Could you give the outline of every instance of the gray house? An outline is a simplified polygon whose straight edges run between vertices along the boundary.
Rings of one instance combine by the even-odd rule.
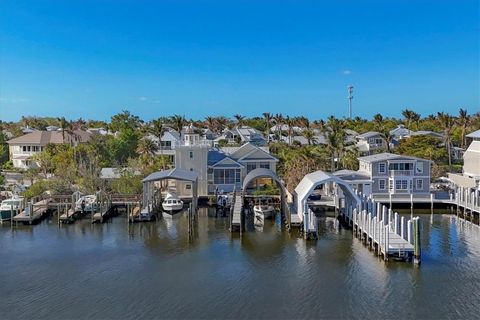
[[[431,168],[432,161],[413,157],[388,153],[382,153],[374,155],[366,156],[358,158],[359,162],[359,171],[366,173],[372,182],[371,187],[371,195],[399,195],[403,194],[428,195],[430,192]],[[368,190],[364,189],[364,193],[368,194]]]
[[[357,141],[356,145],[361,154],[365,155],[369,155],[383,151],[387,150],[387,144],[385,138],[382,133],[371,131],[356,136]]]

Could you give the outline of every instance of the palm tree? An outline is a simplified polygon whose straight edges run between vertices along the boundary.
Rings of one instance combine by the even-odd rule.
[[[406,124],[408,129],[410,129],[412,123],[417,123],[417,125],[421,117],[420,114],[408,109],[406,109],[402,111],[402,115],[404,116]]]
[[[373,121],[375,125],[376,129],[381,131],[383,127],[383,123],[384,119],[382,115],[378,113],[379,114],[375,114],[373,118]]]
[[[239,114],[235,114],[233,117],[236,119],[236,123],[237,127],[241,127],[244,123],[244,121],[245,117]]]
[[[185,126],[186,122],[186,120],[184,116],[178,115],[173,115],[170,120],[174,129],[179,133],[181,139],[183,127]]]
[[[287,129],[288,143],[290,145],[292,144],[293,132],[293,127],[295,122],[294,119],[293,119],[288,116],[285,119],[285,124],[287,125]]]
[[[68,128],[69,124],[65,117],[58,117],[57,120],[62,131],[62,142],[65,143],[65,130]]]
[[[278,141],[281,141],[281,137],[282,131],[281,129],[284,119],[283,115],[281,113],[277,113],[273,118],[274,122],[275,122],[277,138]]]
[[[443,112],[438,112],[437,115],[437,119],[441,128],[443,129],[444,141],[445,146],[447,150],[449,167],[451,170],[451,136],[455,122],[453,117],[450,115]]]
[[[303,116],[300,116],[295,119],[295,123],[301,128],[305,129],[309,129],[310,127],[310,123],[309,119]]]
[[[146,156],[153,156],[157,150],[157,145],[151,140],[147,138],[144,138],[139,142],[136,150],[138,154]]]
[[[323,131],[326,137],[327,149],[329,153],[331,160],[331,172],[335,171],[337,167],[337,163],[341,161],[343,155],[346,149],[346,140],[345,123],[342,121],[332,116],[328,118],[328,119],[325,127]]]
[[[159,118],[160,119],[155,119],[151,121],[150,125],[148,128],[149,133],[150,133],[158,139],[158,143],[157,147],[160,152],[160,154],[163,158],[163,153],[162,138],[167,129],[164,125],[163,120]],[[164,167],[161,168],[164,169]]]
[[[267,143],[271,142],[270,141],[270,129],[272,117],[272,113],[271,115],[269,112],[265,112],[262,114],[265,120],[266,126],[266,131]]]
[[[213,132],[216,132],[216,120],[215,118],[211,116],[207,116],[205,119],[205,124],[208,129]]]
[[[304,136],[307,141],[308,145],[312,145],[312,144],[316,143],[316,138],[313,130],[309,128],[306,129],[302,131],[302,135]]]
[[[465,139],[466,129],[470,122],[470,117],[468,114],[466,109],[464,109],[460,108],[459,111],[458,123],[461,127],[461,148],[464,148],[466,143]]]

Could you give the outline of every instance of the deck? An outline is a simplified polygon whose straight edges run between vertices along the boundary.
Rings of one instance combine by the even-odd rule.
[[[39,201],[31,205],[32,211],[30,214],[29,210],[30,212],[30,206],[27,206],[27,208],[18,214],[13,217],[13,221],[18,222],[28,223],[31,224],[38,221],[39,220],[46,214],[49,208],[49,204],[51,201],[51,199],[45,199],[40,201]]]

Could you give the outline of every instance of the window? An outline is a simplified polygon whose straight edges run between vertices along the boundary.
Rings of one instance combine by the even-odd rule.
[[[240,183],[241,181],[241,171],[240,169],[236,169],[236,183]]]
[[[395,180],[395,189],[398,190],[408,190],[408,180]]]
[[[270,164],[267,162],[261,162],[259,165],[260,168],[263,168],[270,169]]]
[[[193,151],[189,151],[189,155],[190,159],[193,159]]]
[[[423,179],[416,179],[416,189],[419,190],[423,190]]]
[[[186,184],[185,187],[186,190],[190,190],[191,188],[191,184]]]
[[[386,171],[386,164],[384,163],[380,163],[379,166],[379,173],[385,173]]]
[[[215,184],[231,184],[240,183],[240,169],[214,169],[213,179]]]
[[[384,179],[380,179],[379,182],[379,190],[385,190],[386,188],[386,180]]]
[[[423,168],[424,170],[423,165],[424,163],[422,162],[417,162],[416,165],[416,173],[423,173]]]
[[[255,169],[256,169],[256,163],[247,163],[247,173]]]

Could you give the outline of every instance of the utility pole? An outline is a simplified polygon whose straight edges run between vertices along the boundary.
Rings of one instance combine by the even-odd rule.
[[[349,101],[349,119],[352,119],[352,106],[353,92],[353,88],[355,88],[351,85],[350,84],[347,88],[349,96],[347,97]]]

